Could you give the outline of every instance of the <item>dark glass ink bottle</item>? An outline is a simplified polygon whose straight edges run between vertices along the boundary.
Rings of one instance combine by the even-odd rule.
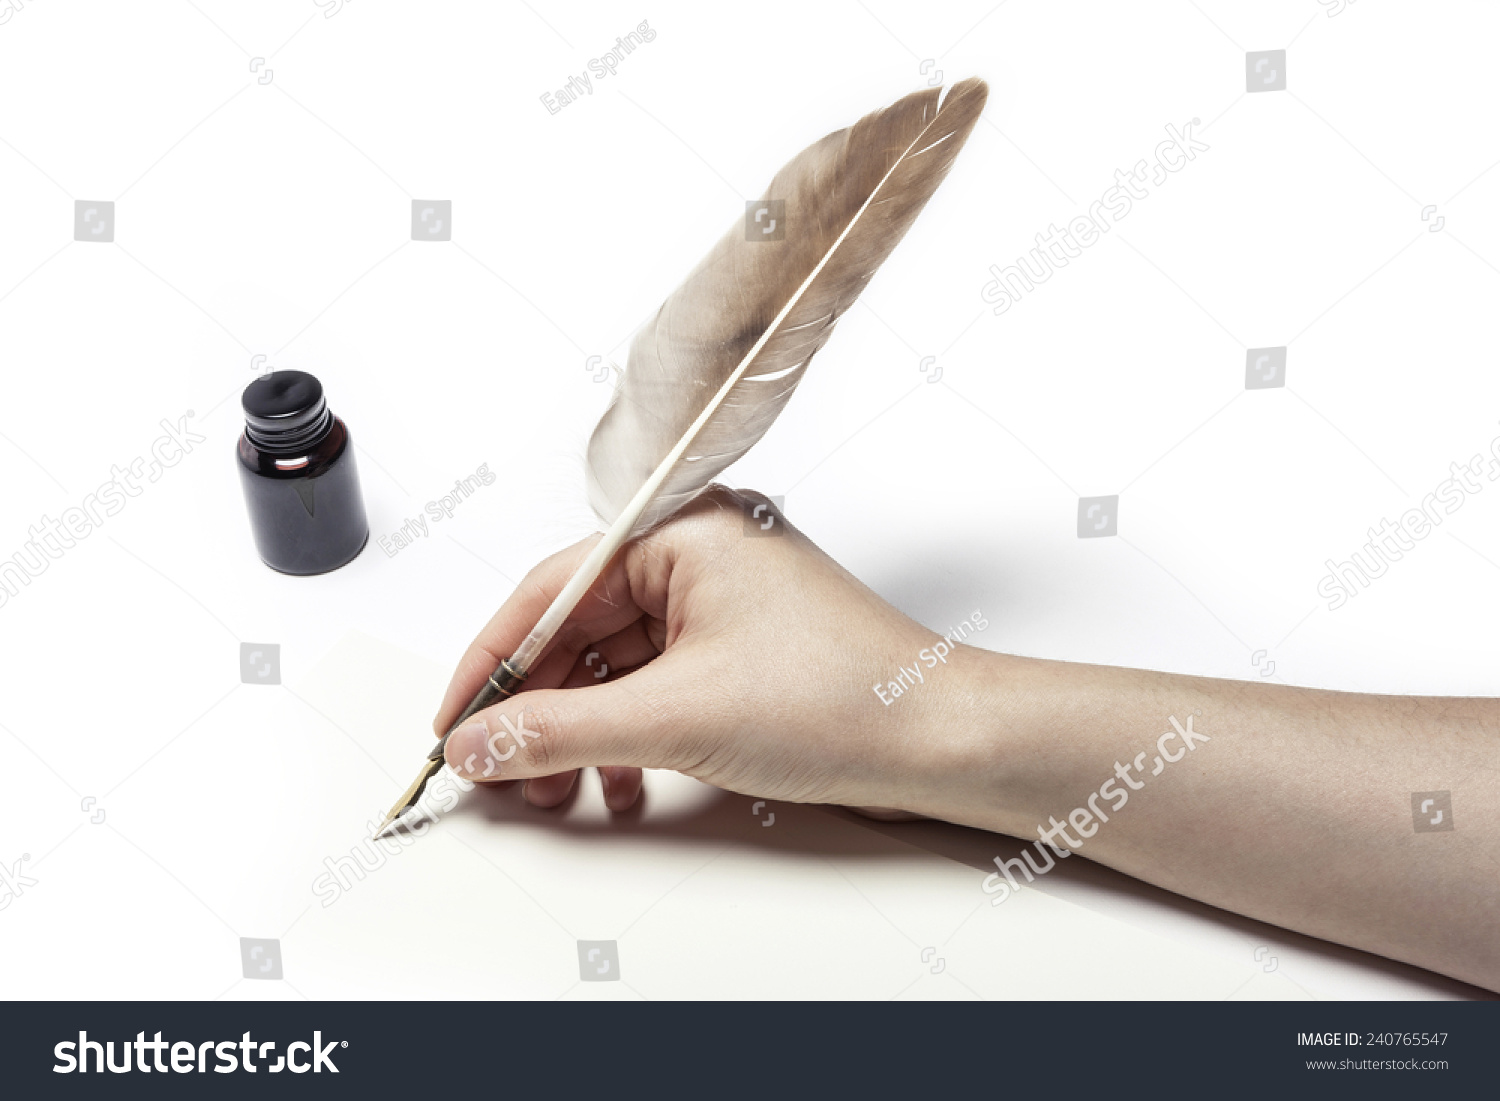
[[[294,575],[322,574],[345,565],[359,554],[368,539],[368,527],[348,428],[328,408],[320,381],[303,371],[276,371],[248,385],[241,396],[247,426],[237,443],[239,469],[258,555],[272,569]]]

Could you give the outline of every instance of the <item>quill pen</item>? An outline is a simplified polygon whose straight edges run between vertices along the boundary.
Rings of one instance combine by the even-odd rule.
[[[759,208],[782,211],[783,227],[747,218],[724,236],[632,341],[624,376],[588,444],[587,463],[588,499],[607,530],[512,656],[501,663],[447,733],[478,711],[516,693],[557,632],[621,546],[664,523],[764,435],[802,378],[809,361],[941,184],[984,107],[988,87],[972,77],[949,88],[916,92],[807,147],[775,175]],[[444,762],[445,734],[376,832],[376,837],[416,802]]]

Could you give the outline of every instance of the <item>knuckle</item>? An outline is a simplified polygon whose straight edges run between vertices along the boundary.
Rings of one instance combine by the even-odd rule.
[[[713,552],[727,551],[737,546],[741,535],[742,517],[749,514],[758,503],[770,504],[769,499],[753,491],[738,491],[714,482],[678,512],[665,527],[674,542],[685,541]]]
[[[757,490],[749,488],[743,488],[734,490],[725,490],[727,504],[742,508],[748,505],[752,507],[756,504],[771,505],[771,499],[765,494]]]
[[[748,497],[746,493],[732,489],[719,483],[712,483],[699,494],[679,515],[706,525],[720,525],[734,521],[745,506]]]

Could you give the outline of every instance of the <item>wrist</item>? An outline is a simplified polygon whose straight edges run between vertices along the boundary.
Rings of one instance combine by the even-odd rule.
[[[1058,701],[1068,695],[1059,680],[1067,665],[962,647],[950,659],[949,675],[934,705],[921,718],[922,729],[918,738],[929,758],[917,813],[1013,836],[1031,837],[1038,821],[1046,821],[1041,809],[1052,804],[1050,748],[1067,738]]]

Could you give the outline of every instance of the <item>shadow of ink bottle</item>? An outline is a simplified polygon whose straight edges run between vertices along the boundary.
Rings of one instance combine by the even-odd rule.
[[[238,465],[258,555],[270,568],[290,575],[314,575],[337,569],[356,558],[368,540],[368,527],[348,428],[328,408],[320,381],[306,372],[291,370],[274,372],[251,383],[241,394],[246,427],[237,444]]]

